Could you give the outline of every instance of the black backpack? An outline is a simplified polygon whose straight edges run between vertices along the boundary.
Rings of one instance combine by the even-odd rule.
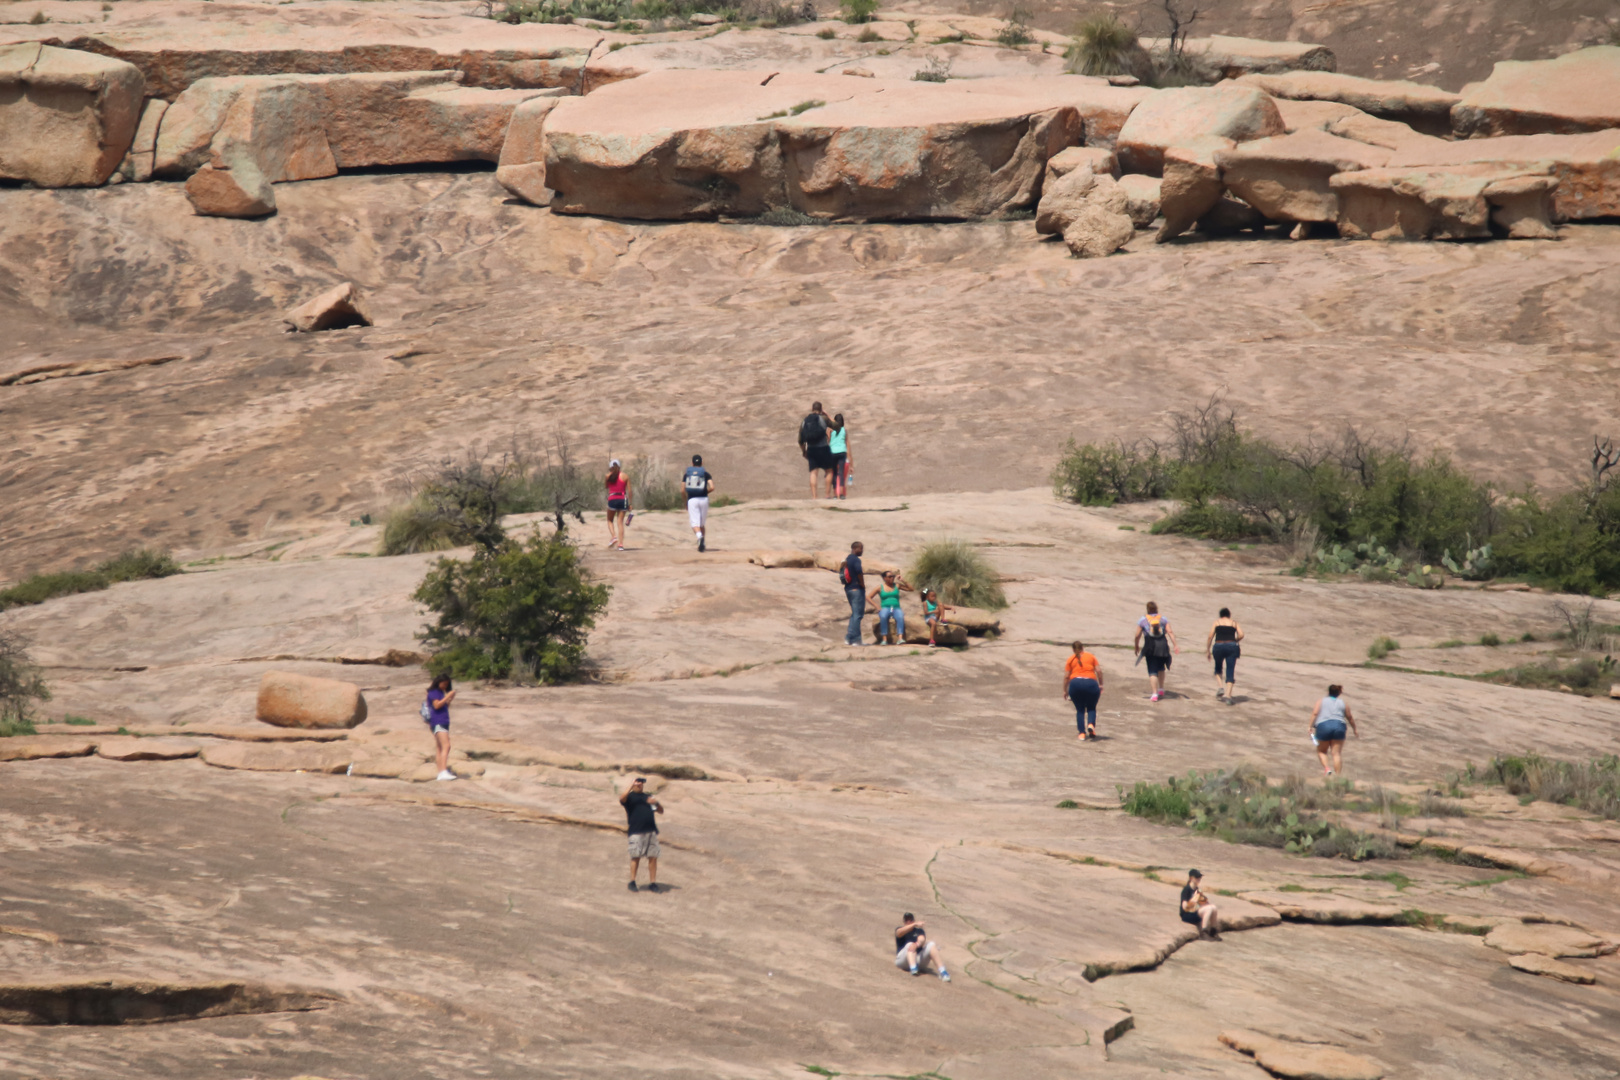
[[[819,443],[823,438],[826,430],[822,415],[815,413],[810,413],[801,422],[799,433],[799,442],[807,446],[813,446]]]
[[[1145,636],[1143,647],[1143,655],[1158,658],[1163,658],[1171,655],[1168,641],[1165,635],[1166,623],[1162,616],[1150,616],[1149,628]]]

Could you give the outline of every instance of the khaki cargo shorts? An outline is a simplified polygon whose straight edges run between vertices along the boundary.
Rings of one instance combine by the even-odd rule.
[[[657,858],[661,854],[657,832],[640,833],[628,835],[628,850],[630,858]]]

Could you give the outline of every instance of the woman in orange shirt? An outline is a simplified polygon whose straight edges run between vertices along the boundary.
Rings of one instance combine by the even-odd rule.
[[[1082,642],[1077,640],[1072,643],[1073,654],[1065,663],[1063,696],[1074,704],[1077,716],[1078,740],[1096,739],[1096,711],[1103,685],[1103,674],[1097,656],[1086,651]]]

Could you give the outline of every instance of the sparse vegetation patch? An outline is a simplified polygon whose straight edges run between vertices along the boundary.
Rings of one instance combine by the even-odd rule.
[[[116,583],[152,578],[159,578],[182,573],[182,569],[167,553],[141,548],[127,551],[88,570],[33,575],[10,587],[0,591],[0,611],[13,607],[38,604],[57,597],[105,589]]]

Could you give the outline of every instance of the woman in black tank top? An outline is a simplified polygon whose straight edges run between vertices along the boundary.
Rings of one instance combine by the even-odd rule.
[[[1244,633],[1231,615],[1229,609],[1223,607],[1206,640],[1206,657],[1213,659],[1215,676],[1217,684],[1216,697],[1225,699],[1228,705],[1235,705],[1235,665],[1241,651],[1238,643],[1243,639]]]

